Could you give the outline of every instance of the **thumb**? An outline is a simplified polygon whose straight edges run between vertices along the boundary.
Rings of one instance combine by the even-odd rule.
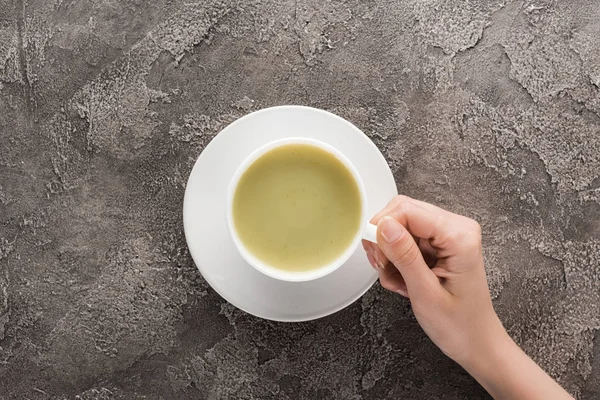
[[[429,268],[424,260],[419,248],[412,236],[401,223],[391,217],[387,216],[379,220],[377,237],[378,245],[382,251],[390,261],[399,271],[405,280],[409,295],[412,299],[414,296],[425,295],[440,287],[439,281],[437,277]]]

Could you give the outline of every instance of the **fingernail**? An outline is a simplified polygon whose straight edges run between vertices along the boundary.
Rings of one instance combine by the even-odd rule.
[[[371,252],[369,250],[367,253],[367,257],[369,261],[369,262],[373,268],[377,269],[378,265],[373,256]]]
[[[403,296],[408,297],[408,295],[404,290],[400,289],[395,292]]]
[[[403,234],[404,230],[398,221],[388,216],[386,216],[380,221],[379,225],[379,229],[384,240],[388,243],[393,243],[399,239]]]
[[[384,262],[380,261],[377,263],[379,268],[383,270],[384,268],[385,270],[386,264]]]

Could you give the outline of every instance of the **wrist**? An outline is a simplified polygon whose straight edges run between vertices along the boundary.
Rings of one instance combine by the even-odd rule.
[[[497,337],[486,347],[481,348],[479,352],[475,353],[465,362],[461,364],[482,386],[494,399],[513,399],[517,398],[528,399],[574,399],[549,376],[533,361],[528,357],[510,337],[504,329],[497,332]]]
[[[511,380],[509,377],[514,366],[521,358],[526,357],[502,326],[502,330],[497,330],[491,338],[485,341],[485,345],[480,347],[477,351],[472,352],[469,358],[464,362],[459,364],[485,388],[492,395],[502,392],[501,388],[507,382]]]
[[[509,336],[496,314],[494,313],[483,329],[479,329],[479,335],[471,340],[468,350],[463,358],[455,360],[472,375],[481,371],[481,373],[494,369],[503,363],[511,353],[519,349],[510,336]]]

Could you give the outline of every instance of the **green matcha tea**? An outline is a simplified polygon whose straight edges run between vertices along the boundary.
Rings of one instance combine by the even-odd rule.
[[[361,224],[361,198],[359,188],[352,174],[335,156],[316,146],[304,144],[291,144],[278,147],[261,156],[242,175],[235,191],[233,201],[233,223],[240,239],[248,251],[265,263],[275,268],[295,272],[312,270],[326,265],[338,258],[351,244]]]

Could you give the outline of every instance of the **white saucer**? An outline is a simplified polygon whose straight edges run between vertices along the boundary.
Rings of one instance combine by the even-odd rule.
[[[245,262],[236,249],[228,231],[225,215],[227,189],[230,181],[239,164],[258,147],[275,140],[290,137],[308,137],[328,143],[343,153],[358,170],[366,189],[368,215],[375,215],[397,192],[395,181],[386,161],[373,142],[355,126],[334,114],[317,109],[299,106],[282,106],[257,111],[234,122],[221,131],[206,147],[197,160],[188,180],[184,199],[183,216],[186,239],[191,255],[204,278],[223,298],[238,308],[256,316],[270,320],[296,322],[320,318],[341,310],[362,296],[377,279],[377,274],[369,264],[361,246],[342,267],[325,277],[312,281],[298,283],[279,281],[262,274]]]

